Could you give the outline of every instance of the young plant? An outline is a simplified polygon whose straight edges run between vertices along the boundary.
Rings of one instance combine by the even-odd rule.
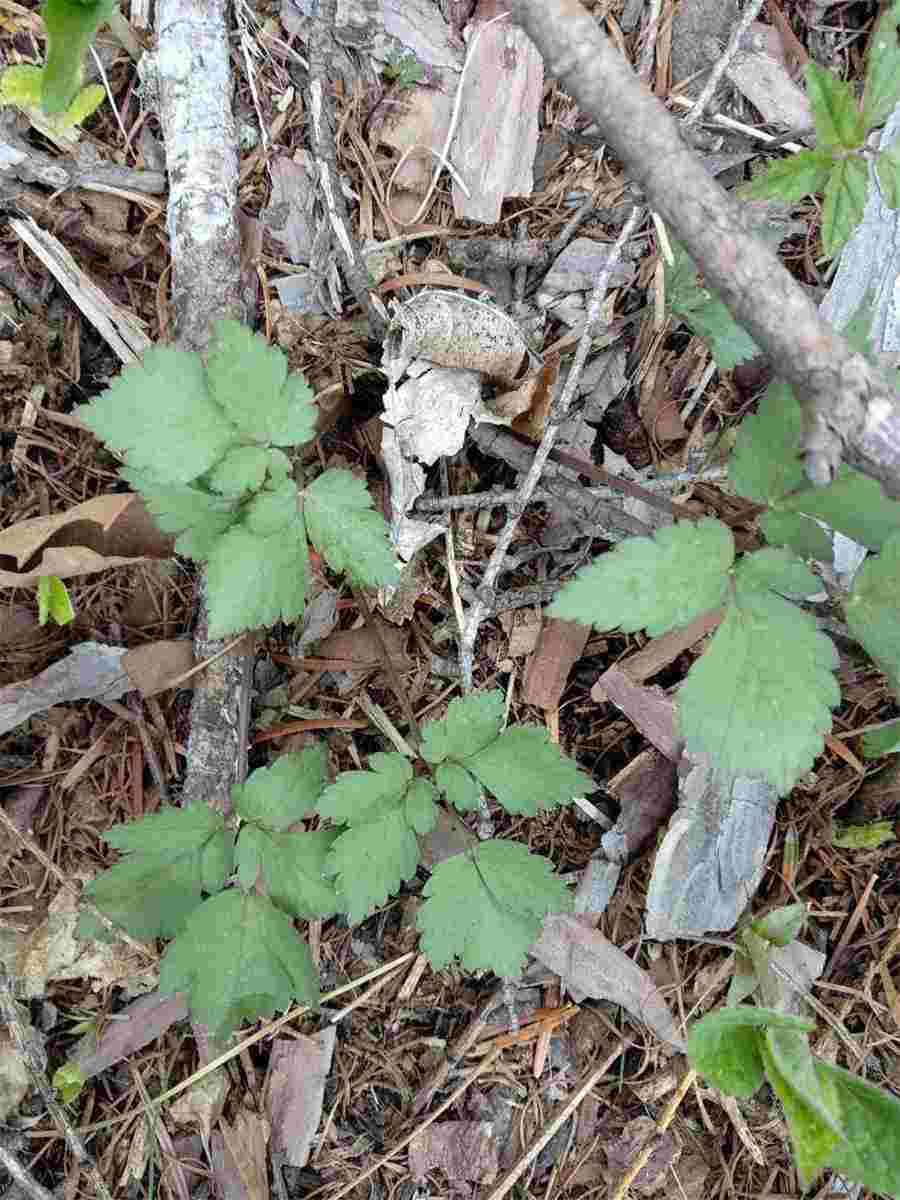
[[[421,760],[414,765],[399,753],[373,753],[367,769],[343,772],[329,786],[325,744],[281,757],[232,790],[233,814],[228,818],[200,803],[183,809],[168,808],[108,832],[105,840],[125,857],[91,882],[85,893],[103,913],[138,939],[172,938],[161,963],[160,988],[165,993],[186,992],[192,1014],[224,1038],[242,1021],[266,1016],[297,999],[312,1007],[318,1003],[318,984],[308,949],[293,921],[344,914],[351,923],[362,920],[416,874],[422,856],[417,836],[431,831],[437,820],[441,794],[460,812],[476,809],[486,788],[509,813],[533,815],[567,802],[593,785],[538,726],[503,729],[504,697],[496,690],[452,701],[444,718],[425,725]],[[459,957],[467,969],[517,976],[546,914],[570,908],[569,892],[548,861],[518,843],[472,838],[472,848],[436,866],[423,892],[427,898],[417,916],[424,951],[436,969]],[[79,925],[79,936],[107,939],[106,928],[85,911]],[[313,811],[329,825],[309,830],[302,822]]]
[[[413,53],[397,53],[391,55],[385,65],[383,74],[390,82],[395,82],[402,88],[409,88],[425,79],[426,71],[424,66]]]
[[[55,576],[42,576],[38,582],[39,625],[44,626],[50,619],[60,626],[70,623],[74,618],[74,610],[66,587],[62,580]]]
[[[127,454],[128,466],[120,473],[142,496],[163,531],[178,534],[177,553],[206,563],[210,636],[222,637],[250,628],[298,619],[303,613],[309,573],[308,539],[332,569],[361,584],[375,586],[396,582],[399,570],[383,518],[374,509],[364,482],[347,470],[329,469],[298,489],[286,449],[313,437],[316,411],[310,389],[301,375],[288,375],[285,355],[235,321],[220,321],[204,365],[200,355],[163,346],[149,349],[140,365],[126,367],[108,389],[80,411],[86,425],[108,445]]]
[[[812,1055],[807,1039],[815,1023],[785,1012],[785,989],[773,958],[773,948],[788,946],[798,934],[805,918],[804,905],[797,904],[773,912],[749,925],[739,937],[733,977],[726,1006],[707,1015],[690,1027],[687,1053],[693,1069],[730,1096],[749,1098],[767,1081],[782,1103],[803,1188],[808,1188],[824,1168],[829,1168],[877,1193],[900,1197],[900,1099],[863,1079]],[[765,1007],[741,1003],[757,994]]]

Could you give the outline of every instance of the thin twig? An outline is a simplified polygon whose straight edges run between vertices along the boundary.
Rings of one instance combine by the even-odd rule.
[[[676,1092],[656,1126],[654,1133],[649,1136],[647,1141],[623,1176],[613,1196],[613,1200],[623,1200],[629,1188],[652,1155],[655,1145],[655,1137],[668,1129],[684,1097],[696,1079],[696,1071],[688,1070]]]
[[[506,523],[499,536],[479,589],[479,598],[469,610],[460,640],[460,661],[464,689],[472,689],[474,648],[479,629],[491,600],[491,595],[523,512],[540,479],[543,469],[552,449],[561,423],[566,415],[590,349],[595,326],[598,321],[611,274],[644,210],[635,205],[596,281],[589,305],[587,322],[562,394],[554,405],[540,445],[520,488],[520,498],[510,509]]]
[[[726,48],[713,67],[698,99],[682,123],[688,127],[695,125],[701,118],[706,107],[711,100],[720,80],[739,49],[741,39],[758,15],[765,0],[750,0],[741,15],[740,19],[733,29]]]
[[[638,71],[639,78],[649,86],[650,78],[652,73],[662,6],[662,0],[651,0]]]
[[[14,1153],[0,1141],[0,1168],[6,1171],[13,1181],[30,1200],[58,1200],[54,1194],[46,1189],[31,1176],[18,1160]]]

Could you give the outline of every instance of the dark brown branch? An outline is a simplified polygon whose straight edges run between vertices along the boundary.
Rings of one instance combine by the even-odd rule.
[[[602,33],[594,18],[575,0],[510,0],[511,11],[544,55],[547,71],[599,126],[606,141],[644,191],[652,207],[666,220],[738,321],[770,355],[779,373],[794,386],[804,408],[807,474],[817,484],[831,480],[842,459],[882,482],[889,495],[900,498],[900,399],[887,379],[820,318],[813,304],[774,254],[746,230],[738,204],[705,172],[695,154],[682,143],[676,124],[661,103],[639,82],[629,64]]]

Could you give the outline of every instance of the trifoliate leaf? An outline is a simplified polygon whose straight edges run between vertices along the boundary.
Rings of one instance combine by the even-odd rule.
[[[900,5],[896,1],[884,12],[871,37],[868,45],[862,121],[866,129],[871,129],[884,123],[890,115],[900,97]]]
[[[296,486],[290,479],[268,487],[253,497],[247,505],[243,520],[248,530],[253,534],[267,537],[274,534],[287,533],[292,526],[297,526],[299,521],[298,498]]]
[[[249,825],[242,829],[237,847],[236,858],[239,880],[245,890],[251,890],[261,874],[266,892],[274,904],[290,915],[301,919],[326,918],[340,911],[343,903],[326,871],[326,860],[339,833],[334,830],[280,832]]]
[[[827,564],[831,563],[833,556],[832,539],[816,521],[796,513],[774,510],[770,510],[760,517],[760,528],[768,543],[777,546],[785,546],[803,558],[816,560]]]
[[[436,792],[434,785],[426,778],[418,778],[407,790],[405,800],[405,818],[410,827],[418,834],[425,834],[433,830],[437,821]]]
[[[207,579],[210,637],[220,638],[248,629],[271,625],[280,620],[290,622],[302,615],[308,583],[308,551],[302,521],[298,515],[292,527],[266,537],[255,533],[242,524],[233,526],[216,542],[208,556]]]
[[[369,756],[369,770],[341,772],[334,784],[326,788],[316,806],[319,814],[338,823],[353,824],[364,823],[397,807],[414,777],[413,767],[404,756],[396,753],[375,753]]]
[[[437,971],[458,956],[467,970],[491,970],[499,976],[519,976],[528,951],[540,933],[542,920],[548,913],[569,911],[573,902],[564,882],[554,875],[549,860],[529,853],[526,847],[513,841],[490,840],[480,843],[472,853],[459,854],[437,865],[423,891],[427,899],[417,915],[417,925],[422,933],[421,948]]]
[[[816,127],[817,145],[820,149],[833,148],[853,149],[861,145],[865,137],[865,130],[852,86],[815,62],[809,62],[806,68],[807,90]]]
[[[844,605],[847,621],[854,635],[879,667],[887,676],[895,692],[900,690],[900,533],[894,533],[884,544],[877,558],[866,560],[856,574],[851,595]]]
[[[874,550],[879,550],[888,537],[900,530],[900,503],[887,497],[878,481],[846,466],[842,466],[834,482],[825,487],[806,487],[785,498],[783,507],[821,520],[853,540]]]
[[[805,479],[802,460],[799,451],[802,428],[802,414],[800,406],[789,385],[776,379],[769,387],[760,402],[756,413],[745,417],[739,428],[729,468],[730,480],[736,494],[762,504],[771,504],[802,484]]]
[[[43,626],[50,620],[59,625],[69,624],[74,618],[75,614],[67,588],[60,578],[52,576],[41,576],[38,583],[39,624]]]
[[[694,665],[678,695],[680,729],[691,751],[710,755],[718,770],[727,778],[749,775],[765,777],[781,795],[785,795],[823,749],[823,735],[831,726],[830,710],[840,702],[840,693],[833,672],[837,664],[837,654],[829,638],[817,629],[814,619],[772,592],[754,592],[740,587],[729,604],[724,619],[701,658]]]
[[[445,717],[426,723],[422,731],[423,740],[422,753],[426,761],[433,764],[440,763],[449,758],[462,759],[490,744],[499,734],[504,719],[504,693],[498,690],[476,692],[450,701]]]
[[[138,491],[162,532],[180,534],[175,547],[179,554],[203,562],[209,555],[214,545],[239,517],[233,499],[212,495],[196,486],[166,484],[149,472],[127,467],[120,470],[120,475]]]
[[[234,810],[244,820],[272,830],[283,830],[304,817],[318,803],[325,785],[327,769],[327,751],[324,743],[318,743],[299,752],[283,754],[269,767],[254,769],[245,783],[237,785],[231,790]]]
[[[893,724],[888,727],[865,734],[863,738],[863,754],[868,760],[893,753],[900,753],[900,724]]]
[[[816,1059],[816,1071],[823,1084],[827,1084],[837,1096],[843,1137],[832,1149],[828,1158],[828,1167],[877,1194],[900,1197],[900,1138],[896,1135],[900,1125],[900,1100],[889,1092],[848,1071]]]
[[[737,324],[723,301],[709,290],[699,285],[696,269],[686,250],[679,243],[672,241],[674,264],[666,264],[666,301],[669,308],[675,313],[698,335],[706,339],[719,369],[730,369],[742,362],[758,355],[761,351],[747,332]]]
[[[386,811],[366,824],[357,825],[338,835],[326,862],[329,873],[337,876],[337,886],[351,924],[359,923],[376,907],[398,890],[402,881],[412,878],[420,863],[420,851],[414,829],[409,825],[401,798],[392,811]]]
[[[614,550],[599,557],[565,586],[549,610],[551,616],[592,624],[601,631],[619,626],[627,632],[645,628],[652,637],[689,624],[695,617],[720,605],[725,597],[728,571],[734,559],[734,542],[730,531],[723,523],[707,518],[695,523],[683,522],[659,530],[653,538],[633,537],[619,543]]]
[[[835,257],[850,238],[862,221],[864,215],[868,188],[868,169],[865,160],[853,157],[840,160],[832,171],[825,188],[822,222],[823,249],[828,257]]]
[[[759,1042],[767,1079],[781,1102],[791,1136],[797,1168],[804,1188],[809,1187],[822,1169],[829,1163],[832,1149],[841,1139],[839,1102],[836,1090],[826,1078],[819,1075],[804,1034],[769,1028]]]
[[[73,4],[66,0],[45,0],[41,12],[48,38],[42,98],[44,110],[49,114],[60,113],[67,109],[80,87],[83,75],[83,59],[99,26],[109,18],[116,8],[116,0],[96,0],[92,3]]]
[[[233,839],[231,832],[226,830],[223,816],[201,803],[184,808],[164,808],[135,822],[115,827],[105,834],[105,840],[127,857],[98,876],[85,888],[85,893],[104,914],[140,940],[174,936],[201,901],[201,888],[206,884],[223,885],[225,877],[204,879],[211,874],[209,863],[204,871],[203,854],[213,842],[217,847],[215,854],[226,875],[231,871]],[[107,940],[110,936],[96,920],[85,912],[79,924],[83,935]]]
[[[209,486],[215,492],[225,496],[240,496],[247,491],[255,491],[262,487],[270,464],[269,451],[261,447],[251,446],[242,446],[230,451],[213,469],[209,475]]]
[[[283,352],[267,343],[264,339],[236,321],[218,321],[208,357],[207,372],[211,393],[243,435],[258,442],[279,446],[297,445],[314,437],[316,411],[312,403],[313,393],[300,375],[288,379],[286,358]]]
[[[467,770],[455,763],[441,763],[435,771],[435,781],[439,789],[444,793],[451,804],[460,812],[474,811],[479,808],[483,790],[479,784]]]
[[[760,1044],[760,1032],[768,1026],[809,1032],[814,1028],[813,1023],[798,1017],[755,1006],[733,1005],[713,1011],[694,1023],[688,1033],[688,1057],[692,1067],[708,1081],[728,1094],[743,1098],[751,1097],[763,1083],[764,1075]]]
[[[800,201],[805,196],[822,192],[836,159],[825,150],[805,150],[768,164],[766,170],[755,175],[750,183],[739,189],[739,197],[743,200],[772,198],[792,202]]]
[[[508,812],[536,815],[539,810],[551,809],[570,802],[574,796],[582,795],[595,789],[591,777],[580,771],[574,761],[564,756],[556,743],[550,741],[546,730],[537,726],[518,725],[508,729],[482,750],[465,758],[462,763],[496,798]]]
[[[832,846],[853,850],[872,850],[896,839],[894,823],[886,820],[859,824],[840,825],[832,840]]]
[[[883,201],[886,206],[891,209],[900,208],[900,146],[894,144],[879,153],[875,160],[875,167]]]
[[[239,441],[237,431],[209,395],[200,356],[169,347],[157,346],[147,350],[140,364],[126,366],[111,385],[90,403],[78,409],[78,415],[95,435],[112,448],[126,452],[131,467],[145,470],[167,484],[185,484],[205,473]]]
[[[768,547],[743,557],[734,572],[736,579],[740,585],[756,590],[770,589],[789,598],[802,598],[816,594],[822,590],[822,583],[795,555],[784,549]]]
[[[319,1002],[318,982],[308,947],[298,935],[290,918],[274,906],[267,897],[232,889],[204,902],[190,917],[183,931],[168,947],[160,967],[160,990],[163,994],[188,993],[191,1017],[208,1025],[213,1038],[224,1040],[243,1020],[255,1020],[287,1008],[294,998],[314,1008]]]
[[[398,565],[390,541],[387,526],[381,514],[373,510],[372,500],[364,483],[346,470],[328,469],[305,489],[305,517],[310,540],[334,571],[344,573],[354,580],[372,586],[398,582]]]

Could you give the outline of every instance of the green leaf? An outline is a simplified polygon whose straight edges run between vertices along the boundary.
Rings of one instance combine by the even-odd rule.
[[[900,1196],[900,1100],[894,1095],[839,1067],[817,1060],[816,1070],[822,1081],[836,1092],[844,1136],[832,1149],[828,1158],[828,1166],[877,1194]]]
[[[886,496],[879,482],[849,467],[842,466],[835,481],[826,487],[807,487],[786,497],[782,503],[785,508],[819,519],[848,537],[874,550],[879,550],[887,539],[900,529],[900,504]]]
[[[699,285],[695,266],[684,248],[673,240],[672,245],[674,264],[665,264],[667,306],[686,323],[694,333],[706,339],[718,367],[725,370],[731,369],[739,363],[757,356],[760,350],[749,334],[737,324],[723,301],[711,291]]]
[[[88,428],[109,446],[127,453],[130,467],[143,469],[167,484],[185,484],[206,472],[237,443],[237,432],[209,395],[200,356],[160,345],[146,350],[142,363],[126,366],[109,388],[77,412]]]
[[[40,577],[38,583],[39,625],[44,626],[48,620],[52,620],[59,625],[66,625],[74,619],[74,610],[66,586],[60,578],[51,575]]]
[[[257,442],[279,446],[291,446],[307,441],[314,436],[316,411],[311,390],[300,375],[288,378],[286,356],[247,327],[233,320],[222,320],[217,323],[207,362],[207,374],[212,394],[244,436]]]
[[[872,850],[897,839],[893,821],[883,820],[870,822],[865,824],[848,824],[840,826],[838,831],[832,839],[832,845],[836,847],[854,850]]]
[[[816,560],[827,564],[831,563],[833,556],[832,540],[816,521],[798,514],[774,510],[770,510],[760,517],[760,528],[768,542],[777,546],[785,546],[803,558]]]
[[[871,129],[884,123],[890,115],[900,97],[900,5],[896,1],[883,13],[869,42],[868,50],[862,121],[866,129]]]
[[[877,758],[887,754],[900,753],[900,724],[896,723],[882,729],[873,731],[864,735],[863,740],[863,754],[868,759]]]
[[[175,547],[180,555],[204,562],[216,543],[239,517],[233,500],[211,495],[197,486],[167,484],[158,479],[152,472],[123,467],[119,474],[138,491],[162,532],[180,534]]]
[[[269,451],[261,447],[251,446],[240,446],[232,450],[214,467],[209,476],[209,486],[213,491],[229,497],[238,497],[247,491],[255,491],[261,488],[265,482],[270,463]]]
[[[822,591],[822,583],[795,555],[784,549],[767,547],[758,551],[745,555],[735,569],[734,575],[739,584],[754,590],[770,589],[789,598],[804,598]]]
[[[305,489],[305,517],[310,540],[334,571],[344,573],[357,582],[371,586],[396,583],[398,579],[398,564],[391,545],[387,527],[381,514],[373,510],[371,497],[364,483],[346,470],[328,469]]]
[[[508,813],[535,815],[540,810],[548,810],[571,802],[572,798],[590,792],[595,786],[590,776],[580,771],[574,761],[564,756],[557,744],[551,741],[546,729],[536,726],[519,725],[508,729],[487,746],[462,760],[462,765],[478,779],[496,798]]]
[[[852,86],[839,78],[834,74],[811,60],[806,67],[807,90],[814,119],[819,149],[833,148],[854,149],[863,143],[866,131],[856,100]]]
[[[878,154],[875,160],[875,167],[884,204],[891,209],[900,208],[900,146],[896,143]]]
[[[846,618],[852,632],[882,671],[886,674],[895,692],[900,691],[900,533],[894,533],[884,544],[878,557],[864,561],[855,578],[851,595],[844,605]]]
[[[419,778],[407,790],[405,800],[405,817],[408,824],[416,833],[422,835],[432,831],[437,823],[436,790],[433,784],[427,778]]]
[[[364,823],[385,812],[395,809],[414,777],[412,765],[404,756],[396,753],[375,753],[369,756],[369,770],[363,770],[342,772],[334,783],[325,789],[316,806],[319,815],[340,824]]]
[[[65,1105],[70,1103],[78,1097],[87,1080],[78,1062],[66,1062],[56,1070],[52,1078],[52,1086],[58,1092],[61,1103]]]
[[[192,1018],[207,1024],[214,1039],[224,1041],[242,1021],[271,1016],[277,1010],[286,1009],[294,999],[314,1008],[319,1004],[319,993],[315,970],[307,945],[300,939],[290,918],[276,908],[268,898],[233,888],[204,902],[190,917],[183,931],[168,947],[160,967],[160,991],[167,996],[182,991],[188,993]]]
[[[757,991],[760,985],[760,981],[754,968],[751,957],[738,945],[735,950],[734,968],[726,999],[726,1005],[733,1007],[738,1006]]]
[[[266,892],[274,904],[290,915],[301,919],[324,918],[332,916],[341,910],[342,903],[333,883],[327,876],[326,862],[338,834],[336,830],[282,832],[249,825],[242,829],[237,848],[236,859],[240,883],[245,890],[251,890],[261,874]]]
[[[601,631],[619,626],[628,633],[645,628],[652,637],[689,624],[698,615],[721,605],[725,596],[728,571],[734,559],[734,542],[728,527],[713,519],[705,518],[696,523],[682,522],[659,530],[653,538],[630,537],[580,571],[574,580],[567,584],[550,607],[550,616],[592,624]]]
[[[528,951],[541,932],[541,922],[548,913],[571,910],[571,896],[562,881],[552,873],[552,864],[546,859],[529,853],[523,845],[512,841],[490,840],[480,843],[473,853],[458,854],[437,865],[424,889],[426,901],[417,914],[417,925],[422,934],[421,947],[436,971],[446,966],[457,956],[466,970],[491,970],[499,976],[519,976]]]
[[[49,114],[60,113],[67,109],[79,90],[83,75],[83,59],[99,26],[108,20],[117,7],[117,0],[97,0],[89,4],[73,4],[68,0],[44,0],[41,13],[48,36],[48,46],[42,97],[44,110]]]
[[[833,673],[838,658],[830,639],[816,628],[814,619],[777,595],[739,587],[706,651],[694,665],[678,694],[680,728],[691,752],[710,754],[718,770],[731,779],[745,774],[768,779],[781,795],[785,795],[823,749],[823,734],[832,726],[829,709],[840,703],[840,692]]]
[[[750,183],[739,189],[739,199],[746,200],[773,198],[795,203],[807,195],[822,192],[835,161],[832,153],[819,149],[802,151],[784,159],[776,160],[768,164],[766,170],[755,175]]]
[[[420,851],[414,830],[408,820],[402,799],[395,807],[365,824],[357,825],[340,834],[332,846],[327,865],[329,873],[337,876],[337,886],[352,925],[360,922],[399,889],[402,882],[414,877],[420,861]]]
[[[835,166],[825,187],[822,223],[823,248],[829,257],[835,257],[860,225],[864,216],[868,185],[868,169],[865,161],[861,158],[851,157],[839,161]]]
[[[463,767],[455,763],[442,763],[435,772],[435,781],[438,787],[459,812],[476,811],[479,807],[483,790],[475,778]]]
[[[85,894],[107,916],[140,940],[175,936],[189,915],[200,903],[204,872],[203,855],[211,844],[217,845],[220,861],[230,875],[233,835],[225,828],[224,817],[201,803],[184,808],[164,808],[135,822],[115,827],[104,835],[109,845],[126,855],[124,860],[97,876],[85,889]],[[81,935],[108,940],[110,934],[88,913],[83,913],[80,924]]]
[[[776,946],[786,946],[798,937],[805,923],[807,914],[806,905],[801,902],[781,907],[752,922],[750,927],[755,935]]]
[[[269,626],[280,620],[290,622],[303,614],[308,583],[308,550],[301,517],[297,516],[292,527],[266,536],[258,534],[243,524],[233,526],[214,545],[208,556],[207,579],[210,636],[214,638],[226,637],[246,629]]]
[[[451,701],[444,717],[425,724],[422,731],[423,740],[422,755],[427,762],[434,764],[441,763],[450,758],[462,759],[490,744],[500,733],[504,717],[504,693],[497,689],[489,691],[479,691]]]
[[[254,770],[245,783],[237,785],[232,789],[232,800],[235,811],[244,820],[272,830],[284,830],[307,815],[316,805],[325,787],[327,772],[327,751],[324,743],[320,742],[299,752],[282,754],[271,766]]]
[[[692,1067],[715,1086],[731,1095],[747,1098],[756,1092],[764,1080],[760,1031],[769,1026],[810,1032],[815,1026],[802,1018],[755,1006],[733,1006],[715,1010],[694,1023],[689,1029],[687,1053]]]
[[[806,481],[799,452],[802,424],[802,409],[788,384],[776,379],[769,387],[759,404],[757,412],[746,417],[739,427],[729,469],[729,476],[736,494],[762,504],[771,504]]]

